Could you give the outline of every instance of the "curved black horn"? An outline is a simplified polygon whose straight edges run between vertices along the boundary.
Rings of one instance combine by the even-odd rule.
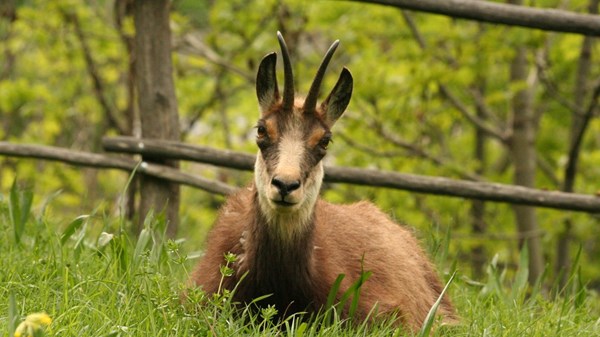
[[[316,105],[317,100],[321,85],[322,80],[330,60],[339,44],[339,40],[335,40],[332,44],[325,55],[317,72],[314,79],[304,103],[304,111],[307,112],[311,111],[315,111]]]
[[[284,69],[284,81],[283,104],[283,109],[287,111],[291,111],[293,107],[294,99],[294,81],[293,77],[292,66],[290,60],[288,49],[282,34],[278,30],[277,35],[281,50],[282,50],[282,54]]]

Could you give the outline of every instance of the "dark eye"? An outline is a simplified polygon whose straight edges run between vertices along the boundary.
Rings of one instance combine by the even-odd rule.
[[[263,124],[259,122],[259,123],[256,127],[257,131],[256,142],[259,148],[262,150],[266,149],[269,145],[270,141],[266,126]]]
[[[263,125],[258,125],[257,128],[257,136],[260,138],[262,138],[266,136],[267,132],[266,127]]]
[[[328,146],[331,142],[332,141],[330,136],[326,135],[328,136],[325,136],[320,140],[319,145],[322,149],[326,150]]]

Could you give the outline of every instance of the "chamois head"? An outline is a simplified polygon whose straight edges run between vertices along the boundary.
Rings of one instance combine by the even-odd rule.
[[[309,221],[320,189],[323,176],[323,168],[321,160],[326,153],[327,147],[331,140],[331,128],[347,107],[352,94],[353,80],[349,71],[344,68],[333,90],[321,104],[317,107],[317,98],[326,68],[339,42],[335,41],[328,50],[317,72],[308,94],[304,100],[295,98],[294,82],[288,49],[282,36],[278,31],[278,38],[282,53],[284,66],[284,89],[282,97],[279,92],[276,76],[276,64],[277,56],[275,52],[266,55],[261,62],[257,74],[256,89],[261,115],[257,125],[257,136],[256,140],[259,150],[255,167],[255,184],[257,188],[261,210],[271,225],[287,226],[291,228],[279,228],[284,232],[290,234]]]

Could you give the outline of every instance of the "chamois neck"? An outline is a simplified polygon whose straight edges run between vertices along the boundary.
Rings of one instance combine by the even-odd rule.
[[[315,202],[309,200],[307,205],[295,211],[283,212],[273,210],[261,194],[257,192],[254,198],[254,206],[256,210],[257,217],[256,218],[254,232],[262,238],[271,238],[278,241],[283,245],[290,243],[301,241],[305,238],[312,237],[312,233],[314,228],[314,212]]]
[[[272,295],[260,302],[264,304],[273,304],[283,313],[287,311],[294,312],[303,311],[312,306],[314,299],[313,289],[314,261],[313,253],[314,249],[314,221],[310,221],[303,227],[304,231],[296,231],[293,238],[282,240],[281,231],[276,230],[275,226],[286,226],[286,223],[268,223],[266,217],[260,210],[258,193],[254,195],[254,206],[257,211],[245,243],[247,251],[245,260],[247,264],[248,272],[246,282],[242,283],[238,290],[238,296],[252,298],[270,294]],[[281,221],[284,217],[279,217],[277,221]]]

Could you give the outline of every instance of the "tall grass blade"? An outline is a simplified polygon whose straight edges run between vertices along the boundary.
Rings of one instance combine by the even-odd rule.
[[[345,277],[345,274],[339,274],[332,286],[329,292],[324,310],[323,321],[326,325],[332,324],[335,312],[334,304],[342,282]]]
[[[545,292],[545,286],[546,282],[545,281],[547,278],[549,274],[549,268],[544,268],[542,273],[538,279],[531,288],[531,290],[528,296],[528,297],[533,298],[534,298],[538,295]]]
[[[564,296],[565,300],[569,299],[578,293],[577,284],[577,274],[580,261],[581,258],[582,246],[580,245],[576,254],[574,258],[570,263],[570,267],[567,271],[563,267],[561,269],[556,277],[557,282],[556,280],[553,286],[554,297]],[[561,284],[560,280],[566,275],[568,275],[564,284]]]
[[[349,318],[353,318],[357,310],[360,296],[360,291],[363,284],[369,279],[372,274],[371,270],[366,272],[362,271],[360,276],[358,280],[353,284],[352,291],[352,301],[349,310]]]
[[[573,296],[573,303],[575,308],[580,308],[583,304],[587,296],[585,287],[581,273],[581,267],[580,263],[581,255],[583,247],[580,245],[575,258],[571,265],[571,269],[569,273],[569,280],[572,284],[571,289],[571,296]]]
[[[76,262],[79,262],[79,259],[82,251],[84,247],[84,240],[86,236],[86,230],[88,225],[88,221],[84,221],[81,229],[74,237],[75,241],[74,250],[74,255],[73,255]]]
[[[138,267],[141,260],[142,256],[147,249],[148,245],[152,238],[152,227],[151,225],[154,220],[154,214],[151,210],[146,217],[144,221],[144,227],[141,231],[138,238],[134,251],[133,256],[133,264],[134,268]]]
[[[529,254],[528,249],[526,241],[521,249],[520,254],[519,265],[511,291],[511,299],[514,301],[521,298],[522,295],[526,294],[528,284],[529,268]]]
[[[495,254],[491,261],[486,268],[487,280],[485,286],[482,288],[481,293],[482,296],[494,295],[503,301],[508,302],[509,300],[508,296],[504,293],[502,284],[505,274],[504,270],[502,273],[498,268],[498,263],[499,255]]]
[[[326,305],[325,309],[328,310],[333,306],[336,299],[337,294],[341,285],[341,283],[345,277],[345,274],[340,274],[336,279],[333,284],[327,298]]]
[[[302,322],[297,328],[294,334],[295,337],[300,337],[304,336],[306,330],[308,326],[309,325],[305,322]]]
[[[134,251],[133,260],[134,265],[137,266],[141,260],[141,258],[149,243],[151,238],[151,230],[147,228],[143,228],[140,234],[137,241],[136,246]]]
[[[12,226],[13,226],[15,242],[20,243],[22,235],[24,231],[25,225],[29,216],[33,198],[33,190],[27,189],[20,191],[17,185],[17,179],[15,178],[10,191],[9,200],[9,215]]]
[[[430,335],[433,325],[435,321],[435,315],[440,304],[441,304],[443,297],[456,276],[456,270],[451,276],[434,304],[429,311],[424,322],[424,324],[419,332],[418,337],[426,337]]]
[[[81,215],[76,218],[66,227],[61,236],[60,242],[64,247],[64,245],[73,235],[77,230],[81,228],[84,223],[89,217],[89,215]]]
[[[37,220],[38,222],[42,222],[42,220],[46,214],[46,211],[50,203],[60,195],[63,191],[62,189],[59,189],[48,196],[44,198],[41,204],[40,209]]]
[[[19,321],[19,315],[17,309],[14,292],[10,291],[8,299],[9,300],[8,311],[8,336],[13,336],[15,330],[17,326],[17,322]]]
[[[132,262],[129,253],[131,245],[127,235],[118,235],[113,237],[113,244],[110,245],[113,251],[113,260],[118,263],[120,273],[125,273],[130,266]]]
[[[168,256],[166,244],[167,240],[166,239],[167,221],[165,212],[161,212],[154,220],[151,224],[151,237],[152,245],[150,253],[150,260],[154,265],[158,266],[162,266]]]
[[[567,285],[565,285],[565,298],[572,297],[573,301],[574,308],[578,309],[582,307],[584,303],[587,296],[585,287],[581,273],[581,267],[580,263],[581,255],[583,249],[582,245],[580,245],[574,260],[572,261],[568,280]],[[571,286],[569,288],[568,286],[570,282]]]
[[[23,230],[23,228],[18,220],[21,218],[20,209],[19,197],[16,185],[16,178],[11,188],[9,196],[9,217],[13,228],[15,241],[17,243],[19,243]]]
[[[442,246],[439,253],[440,254],[436,254],[436,259],[439,264],[437,265],[442,265],[442,264],[447,262],[450,249],[450,243],[452,239],[451,234],[452,236],[452,228],[451,226],[447,226],[447,230],[446,230],[444,238],[441,244]]]
[[[140,166],[142,162],[143,161],[139,161],[138,163],[132,171],[128,178],[128,179],[121,193],[121,198],[119,204],[119,208],[120,216],[119,214],[120,224],[120,229],[123,230],[124,226],[126,210],[126,201],[125,203],[127,192],[128,190],[135,177],[136,173]]]
[[[585,287],[581,273],[581,266],[578,266],[577,279],[576,283],[577,285],[577,291],[575,295],[575,299],[574,304],[575,308],[578,309],[582,307],[584,305],[587,295]]]

